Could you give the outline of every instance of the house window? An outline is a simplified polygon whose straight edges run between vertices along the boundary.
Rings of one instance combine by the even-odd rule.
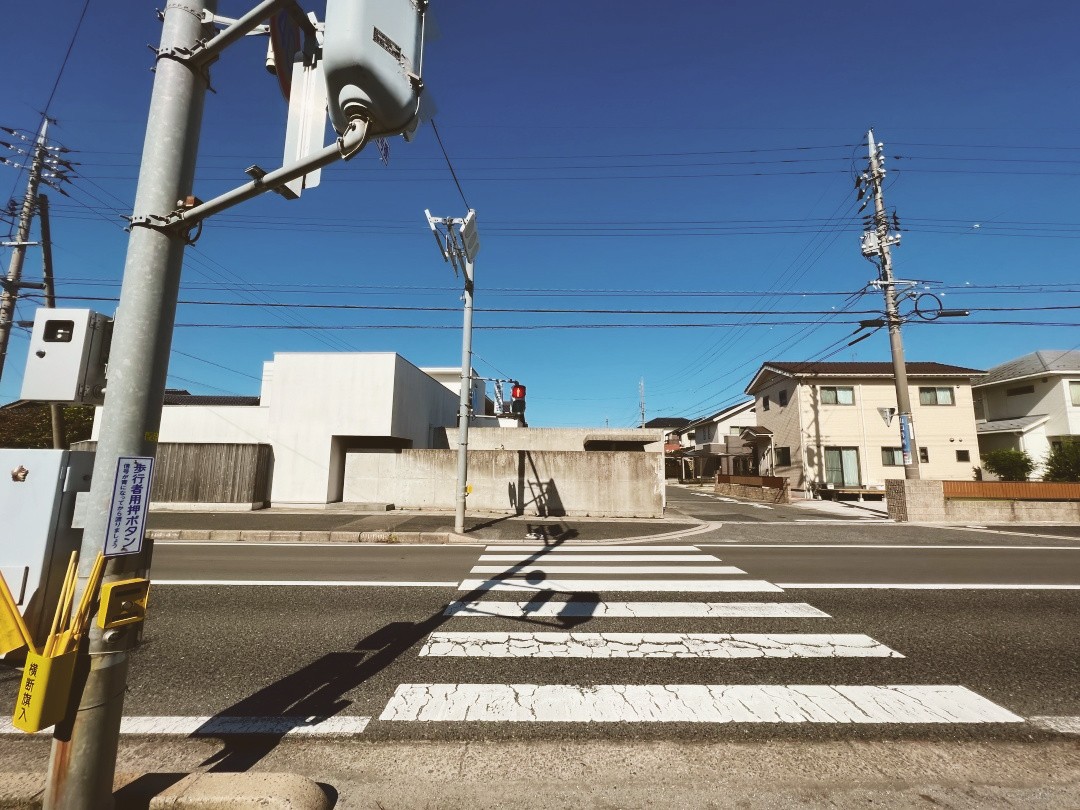
[[[791,454],[790,447],[784,446],[774,448],[775,460],[776,466],[781,467],[791,466]]]
[[[956,458],[957,462],[970,462],[970,451],[966,450],[956,450]]]
[[[843,405],[854,405],[854,391],[852,387],[820,387],[820,397],[822,404]]]
[[[762,396],[762,410],[767,412],[770,408],[770,400],[769,396]]]
[[[786,389],[783,389],[779,391],[777,396],[779,405],[782,407],[786,406],[788,403],[788,393]]]
[[[1033,394],[1035,390],[1034,385],[1026,385],[1006,389],[1006,396],[1015,396]]]
[[[882,466],[903,466],[903,457],[902,448],[896,447],[881,447]]]
[[[729,436],[740,436],[742,432],[745,428],[737,426],[730,426],[729,429]]]
[[[928,448],[924,447],[919,447],[919,457],[921,463],[929,463],[929,457]]]
[[[955,405],[952,387],[920,387],[919,391],[920,405]]]
[[[1080,381],[1070,381],[1069,384],[1071,400],[1072,405],[1080,407]]]
[[[859,468],[859,452],[857,447],[824,447],[824,454],[826,483],[834,486],[849,487],[859,487],[861,483]]]

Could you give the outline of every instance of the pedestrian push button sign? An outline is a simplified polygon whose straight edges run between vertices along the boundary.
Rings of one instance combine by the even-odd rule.
[[[125,457],[118,459],[104,552],[105,556],[116,556],[139,553],[143,546],[151,488],[154,457]]]

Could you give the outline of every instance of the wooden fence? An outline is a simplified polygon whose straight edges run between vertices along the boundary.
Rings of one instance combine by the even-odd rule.
[[[264,504],[269,502],[272,459],[272,446],[264,444],[202,444],[162,443],[157,446],[151,500],[155,503],[209,503]],[[72,449],[95,450],[96,442],[86,441],[73,445]]]
[[[759,476],[731,475],[717,474],[716,479],[717,483],[724,483],[744,486],[782,488],[786,486],[788,479],[781,477]]]
[[[1080,500],[1080,483],[1036,482],[993,482],[961,481],[943,481],[943,494],[946,499],[981,499],[1004,500],[1058,501]]]

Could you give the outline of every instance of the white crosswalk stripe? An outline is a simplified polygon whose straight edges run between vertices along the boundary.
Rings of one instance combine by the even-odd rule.
[[[713,621],[830,619],[830,615],[805,602],[782,601],[783,588],[769,581],[749,578],[746,572],[695,546],[562,545],[487,546],[470,572],[490,578],[464,578],[457,588],[469,594],[447,606],[442,615],[469,628],[468,620],[483,619],[488,626],[503,627],[516,620],[541,624],[545,629],[530,631],[515,623],[510,630],[437,630],[428,635],[418,654],[433,664],[444,658],[468,659],[483,668],[482,659],[567,659],[596,661],[620,659],[788,659],[813,665],[813,659],[903,659],[904,655],[869,636],[856,633],[786,632],[655,632],[646,627],[634,632],[603,631],[605,620],[664,620],[668,631],[674,618]],[[432,722],[713,723],[1016,723],[1023,719],[960,685],[731,684],[407,683],[399,686],[379,717],[380,721]],[[768,594],[767,601],[683,601],[676,595],[697,593]],[[612,601],[603,595],[623,592],[670,594],[676,601]],[[499,598],[504,592],[518,592],[527,602]],[[575,628],[597,621],[595,633]]]

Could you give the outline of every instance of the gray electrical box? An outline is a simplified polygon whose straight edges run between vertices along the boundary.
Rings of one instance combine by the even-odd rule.
[[[23,380],[21,398],[27,400],[63,403],[102,404],[104,399],[105,373],[111,334],[112,321],[107,316],[85,309],[41,309],[36,312]]]
[[[0,569],[32,634],[39,639],[48,631],[52,615],[50,608],[56,604],[71,552],[81,547],[82,531],[73,527],[77,493],[89,491],[94,457],[94,452],[38,449],[0,449],[0,518],[4,522],[0,535]]]
[[[329,117],[336,131],[343,133],[353,117],[360,117],[369,122],[371,137],[398,134],[415,126],[418,121],[424,14],[427,0],[380,0],[376,2],[357,2],[353,0],[327,0],[323,55]]]

